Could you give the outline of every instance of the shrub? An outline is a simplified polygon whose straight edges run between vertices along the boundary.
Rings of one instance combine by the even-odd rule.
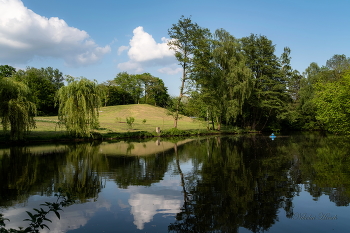
[[[135,119],[134,117],[129,117],[125,119],[127,120],[126,121],[129,127],[132,128],[133,128],[133,126]]]

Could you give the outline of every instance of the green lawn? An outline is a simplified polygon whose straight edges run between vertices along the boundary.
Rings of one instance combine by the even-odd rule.
[[[165,113],[168,112],[163,108],[153,106],[145,104],[134,104],[132,105],[125,105],[102,107],[100,110],[100,118],[99,116],[100,128],[98,131],[102,134],[115,132],[114,133],[130,132],[143,131],[154,132],[156,127],[159,127],[164,130],[173,128],[174,122],[173,118]],[[51,116],[47,117],[36,117],[37,128],[33,129],[28,138],[47,138],[62,137],[65,133],[65,128],[59,128],[56,124],[58,120],[57,116]],[[206,128],[205,123],[185,116],[183,116],[178,122],[178,129],[183,130],[191,130],[204,129]],[[130,129],[126,122],[126,117],[134,117],[135,121],[132,129]],[[3,134],[1,126],[0,127],[0,135]],[[145,118],[146,122],[142,123]]]

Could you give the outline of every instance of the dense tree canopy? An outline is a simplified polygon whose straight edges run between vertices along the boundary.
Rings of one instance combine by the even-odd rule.
[[[55,95],[59,88],[63,86],[63,75],[58,69],[54,69],[50,67],[38,69],[33,67],[27,67],[27,70],[19,70],[15,75],[16,79],[25,83],[30,89],[32,93],[33,100],[37,107],[38,111],[38,115],[55,115],[58,113],[58,109],[55,105],[54,99]]]
[[[350,73],[347,73],[338,80],[324,83],[319,81],[316,85],[315,97],[312,99],[316,107],[316,119],[319,120],[322,125],[326,130],[337,133],[341,133],[350,134],[350,104],[349,100],[350,86]]]
[[[106,101],[107,99],[106,105],[129,104],[143,103],[144,104],[151,104],[157,106],[165,107],[167,104],[169,96],[166,88],[162,79],[155,77],[149,73],[137,74],[129,74],[126,72],[119,72],[114,80],[107,81],[106,83],[102,84],[107,91]]]
[[[246,65],[246,59],[240,48],[239,41],[223,29],[215,31],[214,38],[210,41],[211,45],[211,59],[206,61],[209,62],[205,66],[203,60],[197,65],[197,59],[194,65],[199,72],[195,79],[200,86],[203,100],[206,103],[211,116],[215,117],[220,131],[221,121],[230,122],[230,121],[235,122],[236,118],[242,113],[242,108],[245,100],[250,96],[253,86],[252,72]],[[209,68],[209,72],[201,72],[201,68],[207,70]]]
[[[0,65],[0,78],[5,77],[10,77],[14,74],[16,73],[16,69],[14,67],[7,65]]]
[[[253,34],[238,40],[223,29],[216,30],[213,35],[206,29],[200,27],[189,18],[182,16],[178,22],[169,29],[170,40],[168,44],[173,51],[183,70],[178,107],[173,107],[175,112],[179,110],[181,102],[182,113],[201,118],[205,118],[212,123],[216,122],[219,130],[221,124],[236,126],[247,129],[260,131],[265,130],[298,129],[327,129],[339,132],[332,125],[326,126],[335,115],[338,120],[332,120],[345,127],[344,123],[348,121],[344,113],[339,112],[341,108],[346,108],[345,100],[347,96],[347,73],[350,69],[350,59],[343,55],[335,55],[327,61],[324,67],[313,62],[302,74],[291,67],[291,49],[287,46],[279,57],[275,53],[275,46],[272,41],[265,36]],[[339,108],[334,110],[336,101]],[[338,90],[337,96],[333,95],[335,90]],[[332,104],[324,99],[332,99]],[[180,101],[186,95],[186,101]],[[328,116],[332,111],[333,116]],[[330,106],[333,110],[328,109]]]

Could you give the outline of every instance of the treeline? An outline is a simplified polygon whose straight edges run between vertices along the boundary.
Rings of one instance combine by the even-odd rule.
[[[115,79],[98,85],[96,80],[92,81],[83,77],[77,78],[67,75],[64,77],[60,71],[51,67],[41,68],[28,67],[24,70],[18,70],[8,65],[0,65],[0,122],[5,132],[10,132],[10,140],[22,140],[31,129],[36,127],[34,116],[54,115],[58,115],[59,125],[65,127],[70,135],[77,137],[89,137],[92,129],[98,129],[99,125],[99,107],[104,106],[141,103],[151,104],[157,106],[166,107],[170,99],[163,81],[159,78],[155,77],[148,73],[134,75],[123,72],[117,74]]]
[[[6,83],[10,84],[9,80],[13,80],[13,89],[3,87],[0,87],[1,91],[1,99],[2,103],[9,101],[9,98],[14,99],[18,95],[22,95],[22,97],[25,97],[36,105],[38,115],[57,115],[58,109],[55,105],[54,99],[56,93],[64,84],[64,77],[62,73],[57,69],[51,68],[53,67],[41,68],[27,67],[26,70],[17,70],[13,67],[6,65],[0,65],[0,80],[2,80],[3,86],[5,82],[5,78],[10,78]],[[15,90],[17,88],[14,86],[21,86],[21,84],[23,88],[27,87],[28,94],[24,96],[24,93],[18,93],[19,89]]]
[[[190,19],[182,16],[179,21],[168,30],[171,39],[168,43],[183,69],[182,83],[174,112],[195,116],[208,120],[208,127],[219,130],[222,124],[258,131],[269,130],[318,130],[323,129],[338,133],[350,133],[349,103],[348,99],[350,84],[350,59],[343,55],[335,55],[327,61],[325,66],[319,67],[316,63],[312,63],[302,74],[291,67],[291,49],[286,47],[280,56],[275,55],[275,46],[272,41],[265,36],[252,34],[242,38],[236,38],[224,29],[219,29],[212,33],[207,29],[200,27]],[[175,124],[175,128],[177,123],[177,117],[175,113]]]
[[[105,106],[121,105],[130,104],[149,104],[162,107],[166,107],[169,100],[169,95],[162,79],[153,76],[149,73],[137,74],[129,74],[126,72],[121,72],[117,74],[115,79],[100,84],[105,91],[105,96],[104,94],[103,101]]]
[[[137,74],[129,74],[126,72],[119,72],[113,80],[109,80],[99,85],[102,91],[101,99],[104,106],[108,106],[143,103],[163,107],[165,107],[169,101],[169,95],[162,79],[153,76],[149,73]],[[30,100],[37,106],[37,115],[58,115],[58,106],[55,106],[55,94],[60,88],[64,86],[64,79],[71,77],[68,75],[64,76],[59,70],[51,67],[41,68],[28,67],[24,70],[16,70],[15,68],[8,65],[0,65],[0,78],[5,77],[10,77],[14,80],[24,84],[30,89]]]

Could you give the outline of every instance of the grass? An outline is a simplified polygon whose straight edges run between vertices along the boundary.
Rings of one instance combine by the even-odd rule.
[[[151,133],[156,135],[155,130],[156,127],[160,127],[162,131],[170,131],[174,125],[174,121],[172,117],[166,114],[167,110],[163,108],[153,106],[145,104],[134,104],[132,105],[125,105],[102,107],[100,110],[99,123],[100,121],[100,128],[96,131],[104,135],[117,136],[115,137],[129,136],[131,137],[139,135],[145,135],[144,131]],[[37,127],[31,131],[28,137],[29,140],[34,140],[57,139],[59,140],[67,138],[66,132],[64,127],[60,128],[57,125],[58,120],[57,116],[48,116],[44,117],[35,117]],[[178,129],[193,132],[203,131],[206,130],[205,122],[192,119],[192,118],[184,116],[178,121]],[[131,129],[126,122],[126,117],[134,117],[135,121]],[[2,129],[0,125],[0,142],[4,138]]]
[[[163,108],[153,106],[145,104],[134,104],[132,105],[124,105],[104,107],[100,109],[100,133],[117,132],[142,131],[146,131],[151,132],[155,131],[155,127],[159,127],[163,130],[167,130],[173,128],[174,124],[174,119],[166,114],[167,110]],[[178,122],[178,129],[182,130],[199,129],[205,129],[205,125],[201,121],[197,121],[191,118],[183,116]],[[134,117],[135,121],[131,130],[126,122],[126,117]],[[142,123],[145,118],[146,122]]]

